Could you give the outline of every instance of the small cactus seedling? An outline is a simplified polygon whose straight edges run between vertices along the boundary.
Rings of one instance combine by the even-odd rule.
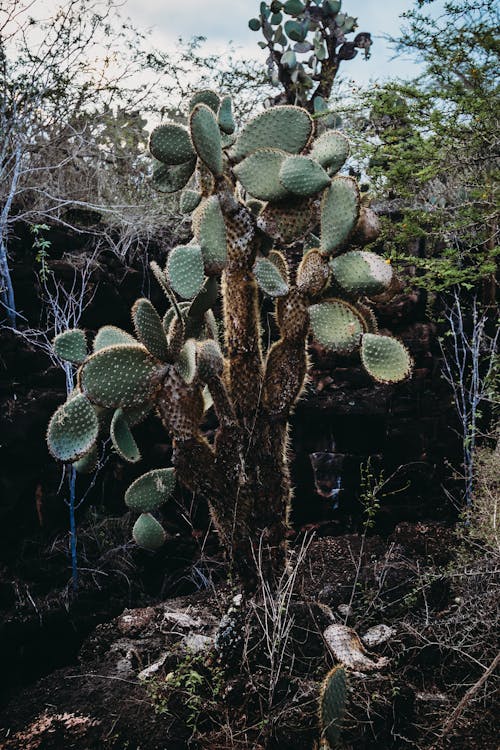
[[[263,562],[270,577],[285,564],[290,488],[287,448],[288,417],[302,391],[308,370],[307,335],[329,350],[341,354],[359,352],[366,371],[380,383],[398,382],[410,374],[411,357],[398,340],[378,334],[369,299],[390,293],[393,283],[392,267],[364,246],[377,236],[377,220],[368,209],[361,210],[357,181],[337,173],[349,154],[346,137],[331,130],[316,138],[314,122],[307,110],[285,104],[265,111],[236,131],[230,99],[204,90],[191,99],[188,129],[169,122],[152,131],[150,149],[158,163],[152,178],[162,192],[182,191],[179,204],[192,218],[192,241],[171,250],[165,268],[152,264],[153,273],[171,305],[162,316],[147,298],[136,301],[131,313],[136,336],[108,325],[98,331],[89,355],[83,331],[69,331],[58,336],[54,345],[59,356],[79,366],[77,391],[56,412],[49,425],[48,441],[51,454],[85,472],[92,469],[99,434],[109,432],[115,450],[122,459],[134,464],[141,456],[133,435],[134,426],[155,412],[173,439],[173,468],[152,470],[132,483],[124,498],[128,507],[140,514],[132,533],[137,543],[155,550],[166,537],[155,513],[173,494],[175,479],[207,500],[220,541],[248,590],[256,584],[254,561],[259,544],[265,549]],[[265,348],[260,310],[263,297],[274,306],[279,337]],[[206,408],[213,408],[219,422],[214,440],[209,441],[201,429]],[[301,23],[299,4],[289,1],[282,9]],[[305,252],[299,265],[294,259],[301,245]],[[221,296],[223,321],[215,320]],[[295,25],[288,34],[303,34]]]

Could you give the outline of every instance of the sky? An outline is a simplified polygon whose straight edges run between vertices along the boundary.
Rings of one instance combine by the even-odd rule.
[[[263,58],[263,53],[256,44],[261,38],[260,32],[252,32],[248,27],[248,20],[258,14],[259,0],[125,0],[123,10],[138,28],[151,28],[153,42],[164,50],[173,46],[179,37],[186,39],[199,35],[206,37],[207,41],[203,49],[207,52],[215,51],[222,54],[231,40],[238,49],[238,55],[244,59]],[[372,58],[366,62],[362,53],[344,66],[344,73],[360,84],[366,84],[371,80],[390,76],[403,78],[415,75],[418,71],[415,61],[408,58],[394,58],[394,52],[383,35],[397,35],[402,22],[398,15],[414,6],[413,0],[343,0],[342,10],[358,18],[359,31],[369,31],[373,36]],[[445,0],[435,0],[431,7],[436,15],[442,8]]]

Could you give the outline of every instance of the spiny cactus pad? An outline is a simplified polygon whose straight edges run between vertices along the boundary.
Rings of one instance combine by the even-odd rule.
[[[214,113],[218,112],[221,102],[221,101],[217,93],[209,89],[203,89],[194,93],[189,102],[189,109],[190,113],[194,109],[196,105],[202,103],[209,107]]]
[[[196,164],[196,159],[194,159],[179,165],[167,165],[160,163],[155,167],[152,177],[152,182],[158,191],[170,194],[177,192],[185,187],[194,172]]]
[[[55,354],[63,360],[76,364],[81,364],[85,359],[87,355],[87,346],[86,337],[84,331],[79,329],[72,329],[64,332],[55,337],[53,344]]]
[[[306,110],[290,105],[272,107],[258,115],[246,124],[230,151],[230,156],[233,161],[238,162],[258,149],[266,147],[280,149],[289,153],[298,154],[307,146],[313,131],[313,122]]]
[[[326,285],[330,275],[330,269],[327,260],[316,247],[307,251],[302,260],[297,270],[297,287],[302,293],[314,296],[320,293]]]
[[[283,280],[288,284],[289,282],[289,276],[290,276],[288,263],[284,254],[279,251],[275,250],[271,250],[268,256],[268,260],[276,266]]]
[[[202,196],[199,191],[188,189],[182,191],[180,198],[180,211],[187,214],[192,212],[199,204]]]
[[[197,349],[197,368],[199,376],[203,381],[207,381],[222,374],[224,363],[223,356],[219,345],[216,341],[208,339],[198,344]]]
[[[128,462],[135,463],[142,458],[135,440],[131,432],[128,421],[122,409],[120,408],[115,411],[111,422],[110,433],[111,440],[114,447],[119,456]]]
[[[352,306],[342,300],[333,298],[310,306],[309,312],[313,337],[319,344],[328,349],[340,353],[349,353],[358,347],[364,330],[362,321]]]
[[[99,457],[97,446],[94,444],[90,450],[77,461],[73,462],[73,466],[79,474],[90,474],[94,472],[97,467],[98,463]]]
[[[102,349],[91,356],[82,367],[81,378],[81,386],[84,393],[95,403],[108,408],[131,407],[150,401],[154,388],[153,378],[157,371],[157,365],[154,360],[144,347],[138,344],[133,345],[121,344]]]
[[[205,270],[208,275],[220,274],[226,264],[227,256],[227,246],[226,229],[218,198],[217,196],[212,196],[203,201],[198,210],[198,214],[196,222],[192,221],[195,226],[195,237],[201,248]]]
[[[263,148],[255,151],[232,169],[234,173],[245,190],[255,198],[265,201],[276,201],[286,198],[290,192],[283,185],[279,178],[281,167],[288,155],[285,151],[273,148]]]
[[[204,266],[201,248],[199,245],[186,245],[184,246],[178,246],[171,250],[168,259],[166,267],[166,274],[169,282],[173,290],[181,297],[185,299],[191,299],[197,294],[203,285],[204,277]]]
[[[317,161],[307,156],[295,155],[287,158],[282,165],[279,174],[279,180],[286,190],[296,195],[307,197],[318,193],[330,184],[331,179],[321,165]]]
[[[221,175],[223,170],[223,157],[220,130],[215,116],[212,110],[206,104],[197,104],[192,112],[190,116],[190,124],[191,138],[196,151],[199,157],[213,174],[217,176]]]
[[[328,673],[323,682],[320,693],[320,717],[322,733],[322,737],[326,739],[329,747],[333,749],[337,747],[341,737],[342,723],[345,712],[347,696],[347,680],[345,668],[341,665],[337,665]]]
[[[326,254],[333,254],[344,246],[357,223],[359,215],[360,203],[359,189],[355,179],[348,177],[338,176],[333,179],[330,187],[324,193],[321,206],[321,250]]]
[[[337,131],[327,130],[318,137],[314,142],[311,151],[309,155],[325,168],[329,168],[332,173],[337,171],[343,166],[349,155],[349,141],[343,134]]]
[[[392,266],[383,258],[369,251],[351,251],[333,258],[330,263],[335,280],[345,291],[354,294],[363,294],[369,296],[380,294],[388,288],[393,278]]]
[[[196,342],[192,339],[188,339],[182,348],[175,364],[175,368],[185,382],[189,384],[192,382],[196,374]]]
[[[169,357],[169,349],[166,335],[163,327],[161,318],[155,308],[149,300],[144,297],[136,301],[132,309],[132,318],[138,339],[148,350],[152,355],[161,361],[167,361]]]
[[[410,355],[406,348],[397,339],[387,336],[367,333],[362,336],[361,353],[362,364],[370,376],[379,382],[386,383],[400,382],[410,375],[412,363]]]
[[[133,336],[115,326],[105,326],[100,328],[95,337],[93,344],[93,351],[96,352],[107,347],[119,344],[136,344],[137,342]]]
[[[168,165],[179,165],[193,160],[195,153],[187,129],[180,125],[173,123],[166,123],[155,128],[150,135],[149,146],[150,153],[159,161]]]
[[[266,258],[259,258],[256,262],[253,268],[254,274],[260,289],[267,295],[271,297],[281,297],[285,295],[289,292],[289,286],[281,275],[277,266],[271,261]]]
[[[224,96],[221,100],[218,115],[218,123],[220,128],[225,134],[230,135],[235,131],[235,123],[232,111],[232,100],[230,96]]]
[[[87,453],[96,442],[99,428],[97,416],[92,405],[85,395],[78,393],[72,396],[56,410],[49,423],[47,435],[47,442],[49,450],[53,457],[64,462],[74,462]]]
[[[166,538],[166,534],[160,523],[149,513],[142,513],[137,520],[134,525],[132,533],[136,544],[146,549],[153,551],[159,549],[164,543]]]
[[[315,197],[305,199],[291,196],[287,199],[276,203],[269,203],[257,218],[257,226],[270,237],[280,243],[287,245],[300,241],[314,228],[317,222],[318,206],[318,201]]]
[[[167,468],[165,469],[158,469],[150,471],[136,479],[128,488],[125,495],[125,503],[129,508],[143,513],[155,510],[168,500],[174,491],[176,481],[174,468]]]

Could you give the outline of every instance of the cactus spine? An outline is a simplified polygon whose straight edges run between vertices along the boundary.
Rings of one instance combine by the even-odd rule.
[[[171,250],[165,270],[152,263],[152,269],[171,306],[162,318],[149,301],[141,298],[131,310],[136,336],[107,325],[96,334],[92,355],[86,356],[84,332],[72,331],[56,341],[57,350],[79,365],[79,393],[56,411],[49,428],[49,447],[60,461],[78,461],[95,450],[97,435],[111,428],[112,442],[120,457],[134,463],[140,456],[131,429],[155,410],[173,439],[173,468],[153,470],[134,482],[125,498],[127,505],[141,513],[134,528],[134,537],[141,546],[158,547],[165,538],[154,512],[173,494],[173,473],[183,485],[207,499],[218,535],[245,586],[251,590],[256,581],[254,562],[257,548],[262,544],[267,575],[281,570],[286,558],[286,536],[291,492],[287,454],[287,420],[304,386],[308,368],[306,345],[309,332],[323,346],[337,352],[360,352],[365,369],[381,382],[399,381],[410,373],[410,356],[397,340],[378,335],[367,297],[391,288],[392,271],[374,252],[348,249],[351,238],[361,235],[359,190],[353,178],[335,175],[348,154],[348,145],[343,135],[333,132],[314,139],[314,122],[306,110],[295,106],[279,106],[259,114],[234,135],[231,101],[205,90],[191,100],[188,129],[169,122],[152,132],[151,151],[159,161],[153,179],[163,191],[183,190],[183,211],[192,212],[192,241]],[[262,295],[273,300],[280,338],[265,348],[260,309]],[[208,442],[201,427],[206,404],[212,404],[219,422],[215,440]],[[291,258],[290,248],[302,242],[307,251],[297,270]],[[213,314],[222,293],[223,338]],[[298,5],[287,4],[289,14],[296,15]],[[376,222],[369,220],[371,237]]]

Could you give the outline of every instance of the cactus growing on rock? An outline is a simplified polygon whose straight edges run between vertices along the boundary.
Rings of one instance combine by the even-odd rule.
[[[367,297],[390,288],[393,270],[372,252],[359,249],[364,245],[358,186],[354,179],[336,174],[349,150],[344,135],[333,133],[314,138],[314,121],[305,109],[286,105],[260,113],[234,136],[230,101],[206,90],[192,99],[188,130],[168,123],[153,131],[150,148],[159,162],[154,179],[162,191],[175,192],[187,185],[180,202],[192,215],[193,241],[170,251],[165,270],[153,263],[153,271],[171,306],[162,319],[149,300],[141,299],[133,307],[132,316],[137,338],[109,325],[101,329],[94,340],[94,352],[83,359],[81,331],[55,342],[61,354],[67,348],[70,361],[79,362],[79,392],[56,412],[49,428],[49,447],[60,461],[78,461],[95,449],[98,433],[111,428],[112,442],[122,458],[134,462],[140,456],[130,429],[154,410],[173,438],[173,467],[178,481],[207,500],[218,536],[247,589],[255,586],[254,555],[259,543],[265,548],[264,562],[270,575],[285,563],[287,522],[291,492],[287,457],[288,417],[303,389],[308,369],[307,338],[310,331],[323,347],[341,353],[360,350],[366,371],[382,382],[395,382],[409,375],[410,357],[398,340],[378,335]],[[173,492],[173,469],[158,469],[135,481],[127,493],[126,505],[142,513],[133,530],[137,543],[156,549],[164,536],[153,513]],[[260,294],[274,301],[279,338],[265,351],[260,315]],[[219,423],[212,443],[202,433],[203,416],[208,403],[212,403]],[[223,325],[218,327],[213,313],[222,295]],[[301,242],[307,250],[297,269],[293,259]],[[350,237],[358,237],[355,251],[349,248]]]

